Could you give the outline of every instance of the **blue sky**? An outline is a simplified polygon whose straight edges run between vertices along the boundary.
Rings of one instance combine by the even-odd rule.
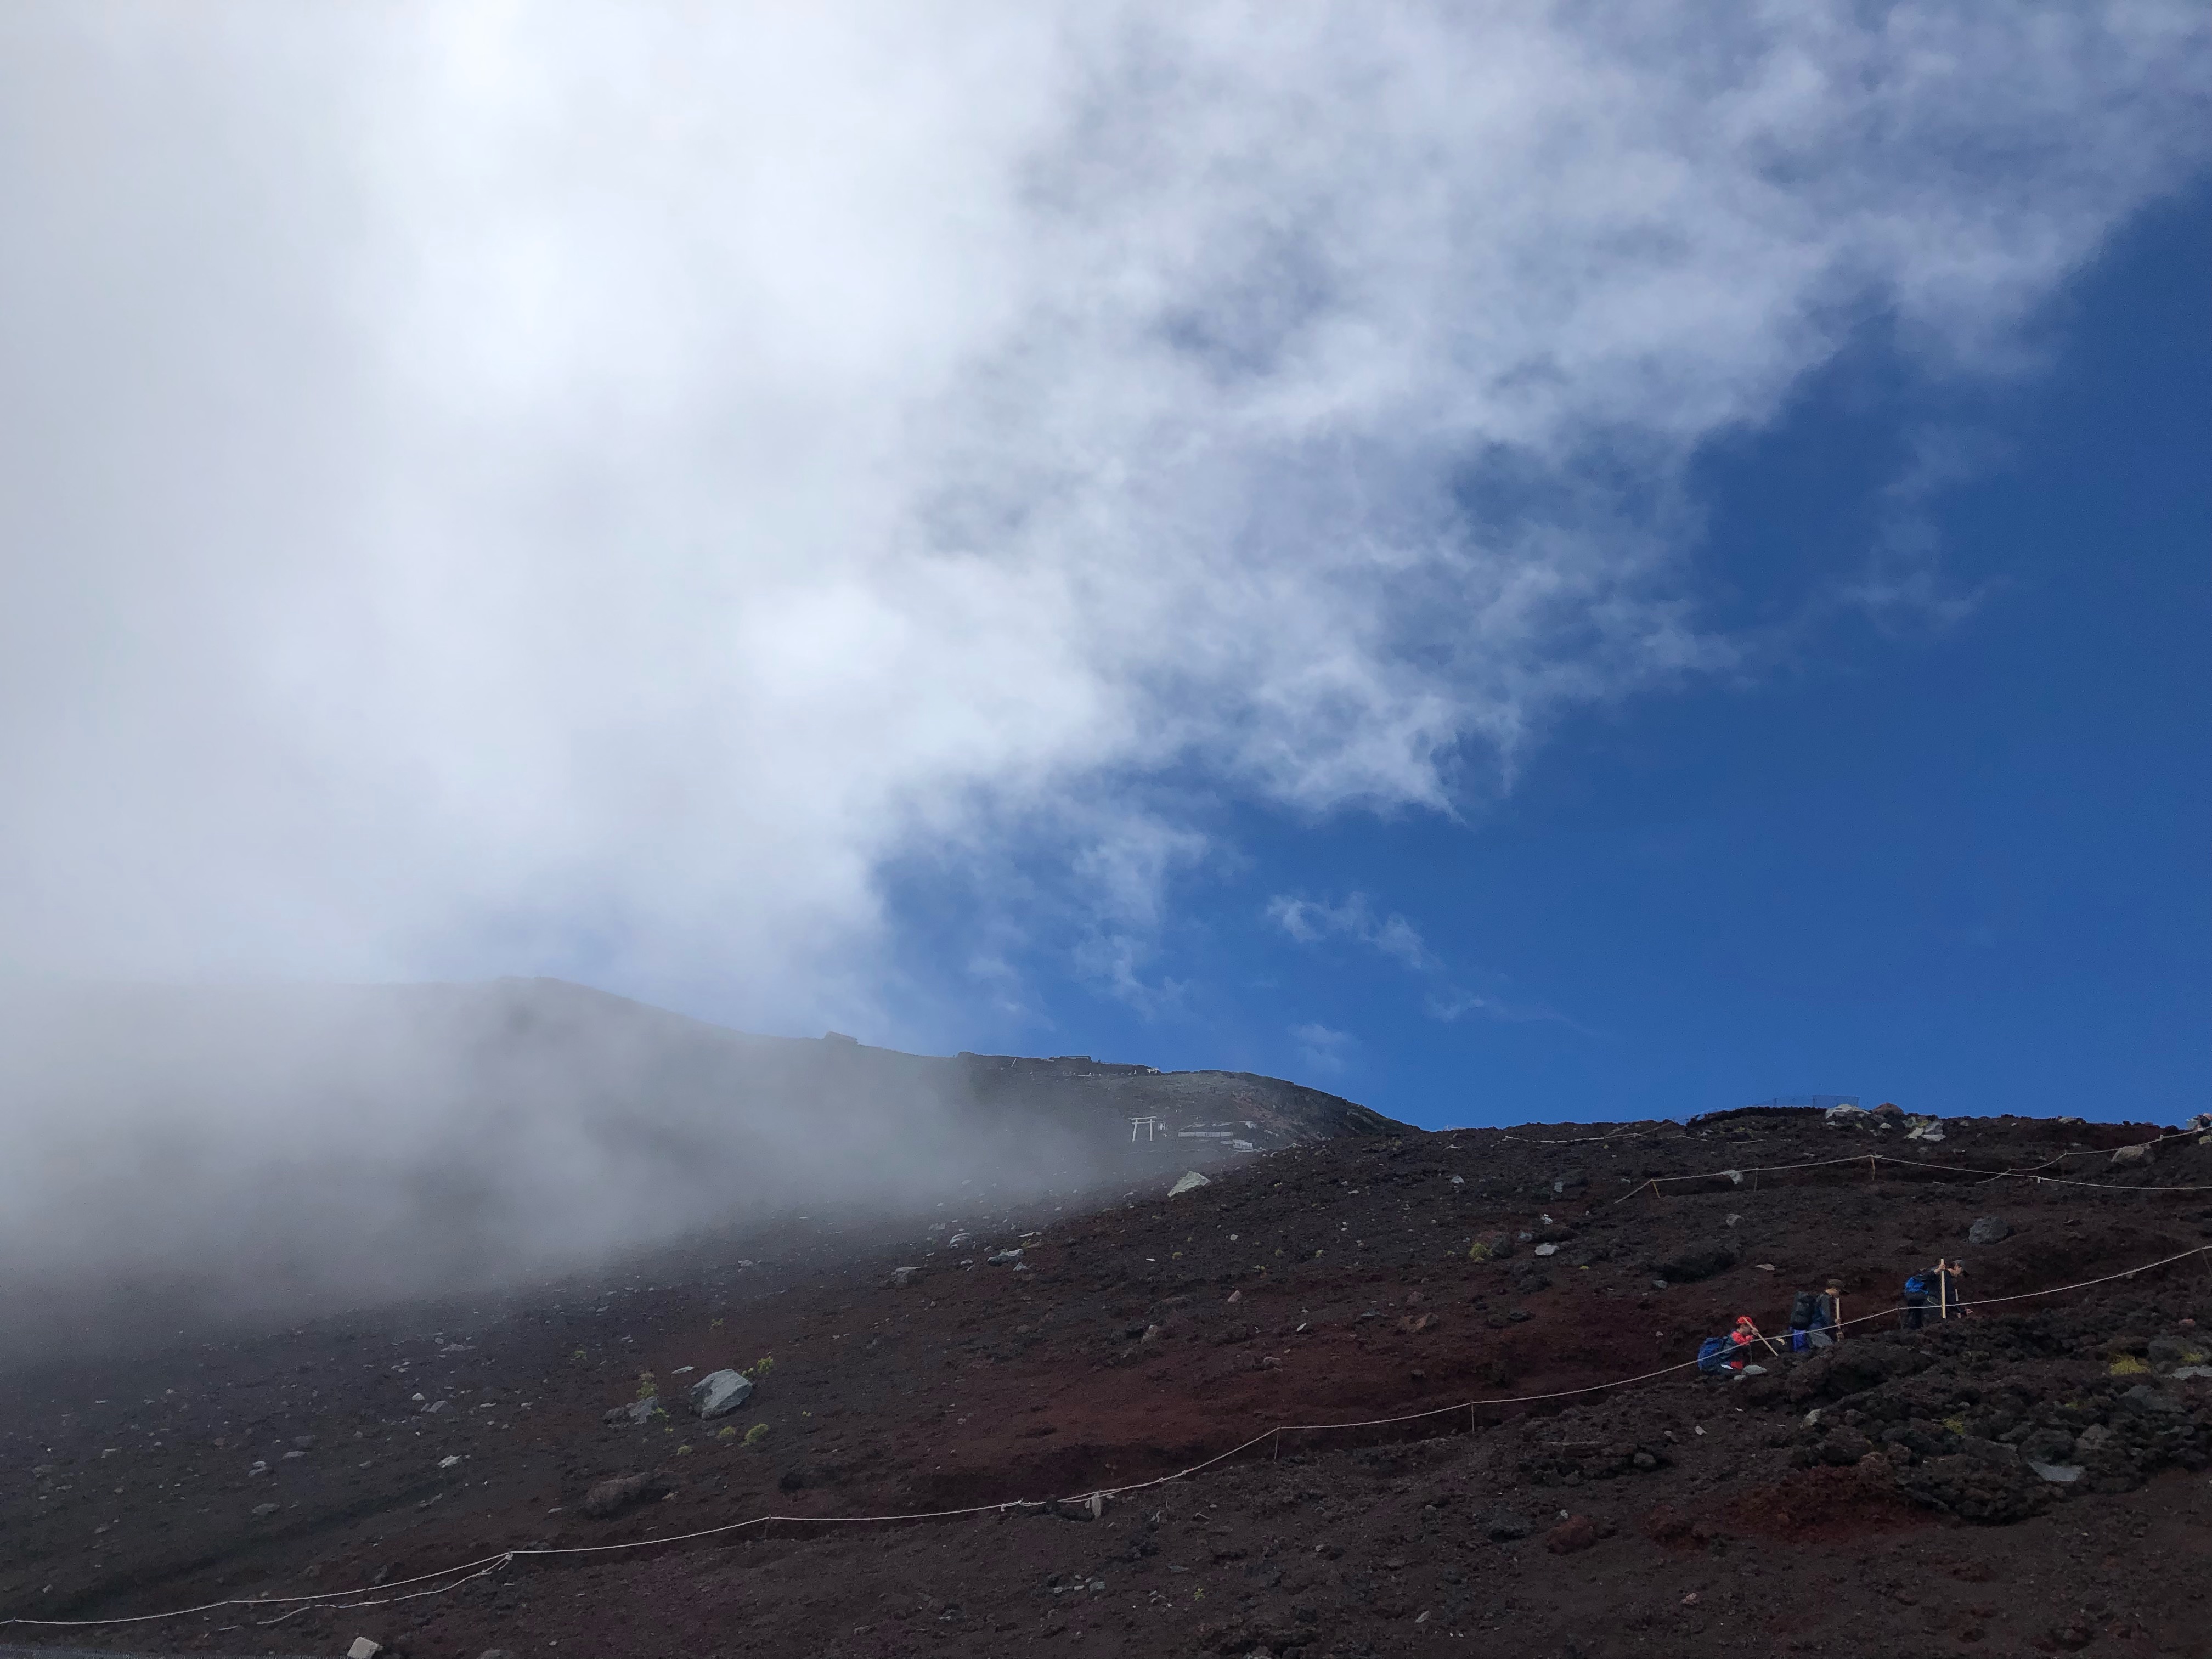
[[[1139,1011],[1081,975],[1062,976],[1043,999],[1051,1024],[975,1036],[1178,1066],[1229,1066],[1312,1081],[1423,1126],[1688,1114],[1797,1092],[1852,1093],[1942,1114],[2017,1112],[2172,1121],[2212,1107],[2212,195],[2199,188],[2147,214],[2046,305],[2032,329],[2038,360],[1992,384],[1927,377],[1875,326],[1808,384],[1772,427],[1717,441],[1699,457],[1693,487],[1706,524],[1695,555],[1713,604],[1782,630],[1771,659],[1727,684],[1687,685],[1566,720],[1507,791],[1467,800],[1455,815],[1416,810],[1297,817],[1224,805],[1215,822],[1231,853],[1179,884],[1151,977],[1181,988]],[[1929,603],[1899,614],[1825,601],[1824,586],[1881,547],[1920,446],[1942,442],[1960,463],[1910,507],[1934,551]],[[1269,907],[1286,896],[1333,912],[1292,934]]]
[[[1060,0],[1009,9],[804,7],[280,9],[213,0],[188,10],[21,9],[0,64],[0,975],[204,981],[575,978],[752,1030],[849,1033],[904,1048],[1078,1052],[1301,1077],[1421,1123],[1684,1112],[1810,1091],[1937,1109],[2177,1116],[2206,1106],[2206,276],[2212,21],[2199,0],[1693,8],[1538,9]]]

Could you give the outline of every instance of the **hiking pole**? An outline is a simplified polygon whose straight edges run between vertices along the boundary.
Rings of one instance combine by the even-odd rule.
[[[1772,1339],[1767,1337],[1753,1322],[1748,1325],[1753,1334],[1767,1347],[1770,1352],[1778,1357],[1784,1352]]]
[[[1939,1297],[1939,1321],[1948,1321],[1948,1264],[1945,1259],[1939,1259],[1936,1270]]]

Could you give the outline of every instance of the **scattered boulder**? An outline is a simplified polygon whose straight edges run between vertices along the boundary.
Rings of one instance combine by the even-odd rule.
[[[640,1473],[603,1480],[588,1489],[580,1505],[585,1514],[598,1519],[611,1516],[659,1494],[667,1489],[648,1474]]]
[[[441,1400],[426,1405],[422,1408],[423,1414],[435,1415],[450,1413],[453,1409],[450,1401]]]
[[[1593,1547],[1599,1540],[1599,1532],[1595,1524],[1589,1516],[1577,1515],[1559,1523],[1546,1534],[1546,1548],[1555,1555],[1577,1553]]]
[[[255,1506],[252,1512],[256,1519],[264,1518],[276,1512],[280,1506],[276,1502],[267,1502]]]
[[[1538,1244],[1534,1248],[1533,1254],[1539,1257],[1547,1257],[1556,1255],[1559,1248],[1557,1243],[1547,1243]]]
[[[902,1288],[909,1284],[921,1270],[917,1265],[893,1267],[891,1273],[891,1281],[894,1286]]]
[[[750,1380],[734,1370],[725,1369],[713,1372],[700,1380],[690,1390],[690,1401],[695,1414],[703,1419],[720,1417],[737,1411],[747,1402],[755,1387]]]
[[[1588,1185],[1588,1176],[1580,1171],[1568,1171],[1556,1177],[1552,1183],[1552,1190],[1556,1196],[1584,1190]]]
[[[2118,1148],[2112,1153],[2110,1162],[2114,1164],[2145,1164],[2154,1161],[2153,1148],[2148,1143]]]
[[[2116,1404],[2119,1409],[2150,1417],[2177,1416],[2184,1413],[2185,1408],[2182,1401],[2174,1395],[2154,1389],[2146,1384],[2136,1384],[2120,1395]]]
[[[1838,1467],[1852,1467],[1875,1449],[1869,1437],[1857,1430],[1848,1426],[1839,1425],[1830,1430],[1820,1445],[1820,1456],[1824,1462]]]
[[[384,1645],[365,1637],[356,1637],[349,1647],[347,1659],[374,1659],[385,1651]]]
[[[2001,1217],[1984,1216],[1973,1221],[1968,1230],[1967,1237],[1969,1244],[1979,1246],[1998,1243],[2009,1237],[2014,1229]]]
[[[1486,1529],[1488,1537],[1494,1542],[1516,1541],[1528,1537],[1535,1531],[1534,1523],[1525,1516],[1499,1509],[1486,1518]]]
[[[986,1258],[987,1265],[1004,1267],[1015,1266],[1023,1262],[1023,1249],[1018,1247],[995,1252]]]
[[[1183,1174],[1170,1188],[1168,1195],[1171,1198],[1211,1183],[1209,1178],[1194,1171],[1190,1171]]]
[[[603,1414],[603,1423],[610,1426],[623,1426],[644,1424],[649,1420],[660,1407],[657,1395],[652,1395],[609,1410]]]
[[[1672,1284],[1691,1283],[1711,1278],[1735,1266],[1738,1259],[1735,1251],[1724,1241],[1714,1240],[1688,1246],[1665,1260],[1653,1264],[1656,1273]]]

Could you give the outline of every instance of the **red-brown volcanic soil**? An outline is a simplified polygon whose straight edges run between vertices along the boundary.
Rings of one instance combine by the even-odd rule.
[[[245,1341],[188,1336],[95,1366],[53,1364],[0,1382],[0,1612],[32,1620],[109,1620],[228,1599],[362,1589],[366,1607],[232,1607],[136,1624],[0,1627],[5,1640],[112,1651],[337,1654],[362,1634],[404,1656],[1078,1654],[1106,1655],[2212,1654],[2212,1376],[2189,1376],[2212,1346],[2212,1255],[1905,1333],[1885,1316],[1828,1352],[1767,1359],[1762,1376],[1665,1374],[1610,1391],[1455,1410],[1399,1425],[1281,1434],[1192,1476],[1107,1500],[908,1522],[770,1526],[656,1543],[758,1516],[869,1516],[1084,1494],[1175,1472],[1271,1429],[1589,1388],[1679,1364],[1743,1312],[1780,1331],[1793,1291],[1842,1275],[1847,1318],[1889,1307],[1905,1273],[1962,1255],[1972,1297],[2003,1297],[2115,1274],[2212,1239],[2212,1148],[2181,1134],[2120,1165],[2109,1153],[2158,1129],[2008,1119],[1949,1121],[1941,1145],[1783,1114],[1699,1124],[1534,1128],[1347,1139],[1243,1159],[1180,1198],[1164,1185],[1002,1212],[979,1199],[889,1224],[813,1214],[508,1298],[328,1320]],[[693,1418],[684,1389],[708,1370],[762,1363],[749,1406],[721,1423]],[[404,1581],[509,1551],[617,1545],[619,1552],[519,1555],[457,1589]],[[1651,1177],[1868,1154],[1903,1160],[1650,1185]],[[603,1518],[584,1512],[589,1488],[626,1473],[647,1476],[640,1501]],[[2035,1169],[2092,1185],[1980,1182],[1932,1166]],[[644,1388],[665,1408],[640,1426],[602,1420]],[[1980,1217],[2009,1225],[2001,1243],[1967,1244]],[[1478,1239],[1510,1246],[1501,1260],[1469,1260]]]

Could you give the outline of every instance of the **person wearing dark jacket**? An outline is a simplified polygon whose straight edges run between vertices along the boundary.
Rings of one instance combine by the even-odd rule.
[[[1903,1288],[1903,1307],[1900,1317],[1900,1328],[1910,1331],[1923,1329],[1931,1297],[1929,1277],[1917,1273],[1907,1279]]]
[[[1840,1312],[1842,1290],[1839,1283],[1832,1279],[1814,1302],[1808,1331],[1808,1346],[1813,1348],[1825,1348],[1842,1340]]]

